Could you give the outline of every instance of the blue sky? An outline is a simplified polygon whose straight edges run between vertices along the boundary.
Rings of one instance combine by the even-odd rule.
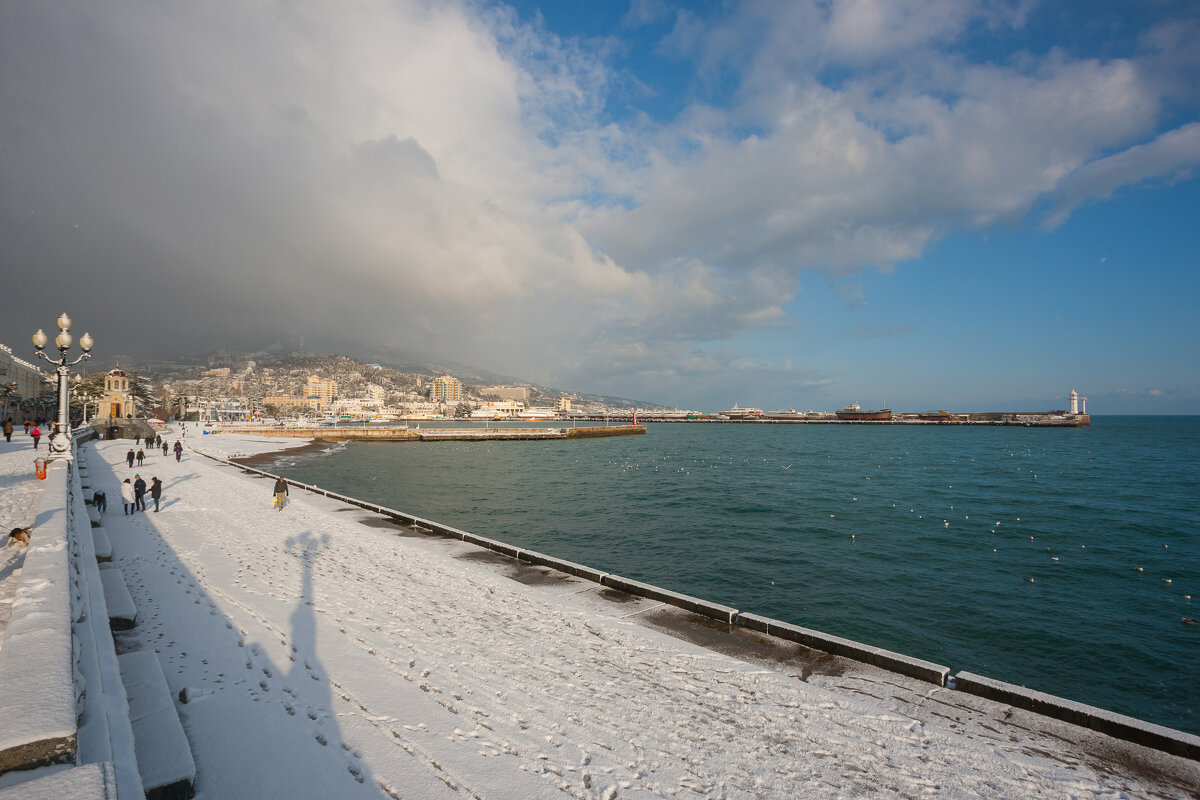
[[[1,265],[5,275],[67,274],[53,308],[32,302],[0,321],[0,342],[19,343],[63,310],[95,309],[97,349],[152,358],[225,347],[348,351],[375,343],[571,390],[617,395],[686,408],[836,408],[850,402],[907,410],[1061,408],[1071,387],[1088,396],[1093,413],[1200,413],[1200,324],[1196,320],[1200,142],[1200,11],[1187,2],[1038,2],[1034,0],[791,0],[787,2],[388,2],[239,5],[237,13],[204,4],[151,8],[120,0],[108,7],[27,1],[7,4],[0,32]],[[147,301],[125,310],[131,292]]]

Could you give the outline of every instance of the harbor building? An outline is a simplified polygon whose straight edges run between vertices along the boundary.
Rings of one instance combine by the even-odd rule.
[[[434,380],[432,386],[432,398],[441,402],[460,402],[463,398],[462,383],[458,380],[444,373]]]

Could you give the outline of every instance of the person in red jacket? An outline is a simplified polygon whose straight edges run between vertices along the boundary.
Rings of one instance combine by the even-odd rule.
[[[41,436],[41,432],[39,427],[35,424],[30,431],[30,435],[33,439],[34,443],[34,449],[37,450],[38,446]]]

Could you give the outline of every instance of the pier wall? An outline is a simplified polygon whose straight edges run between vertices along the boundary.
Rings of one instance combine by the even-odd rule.
[[[1200,761],[1200,737],[1101,709],[962,671],[952,678],[949,667],[811,629],[773,619],[600,570],[407,514],[375,503],[366,502],[193,449],[201,456],[271,479],[282,478],[289,485],[352,505],[381,515],[421,533],[449,537],[526,563],[539,565],[594,582],[609,589],[661,602],[699,615],[729,627],[740,627],[940,686],[990,699],[1161,751]]]

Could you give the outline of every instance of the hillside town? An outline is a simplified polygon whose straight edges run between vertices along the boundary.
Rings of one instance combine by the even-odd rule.
[[[519,421],[628,420],[634,422],[855,423],[935,425],[1018,425],[1082,427],[1090,424],[1086,397],[1071,389],[1065,408],[1047,411],[899,412],[889,408],[867,410],[854,403],[835,411],[798,411],[793,408],[770,411],[736,404],[723,411],[684,410],[617,398],[560,391],[522,382],[494,383],[482,378],[464,379],[442,371],[403,371],[377,363],[365,363],[343,355],[299,354],[245,358],[220,353],[197,364],[159,363],[122,367],[120,357],[108,371],[77,372],[71,391],[72,419],[80,423],[98,418],[299,425],[346,423],[406,423],[426,420]],[[0,385],[3,391],[3,419],[50,420],[56,406],[56,388],[50,376],[0,343]]]
[[[539,420],[629,415],[632,402],[549,390],[529,383],[493,384],[464,380],[447,373],[404,372],[379,364],[367,364],[345,356],[307,354],[253,359],[215,356],[200,364],[153,364],[121,366],[119,358],[111,370],[82,372],[72,387],[73,415],[80,419],[141,417],[170,420],[226,422],[247,421],[299,421],[378,422],[444,419],[507,420]],[[0,344],[0,374],[4,395],[4,416],[22,420],[49,418],[55,406],[55,387],[36,365],[18,356],[11,348]]]

